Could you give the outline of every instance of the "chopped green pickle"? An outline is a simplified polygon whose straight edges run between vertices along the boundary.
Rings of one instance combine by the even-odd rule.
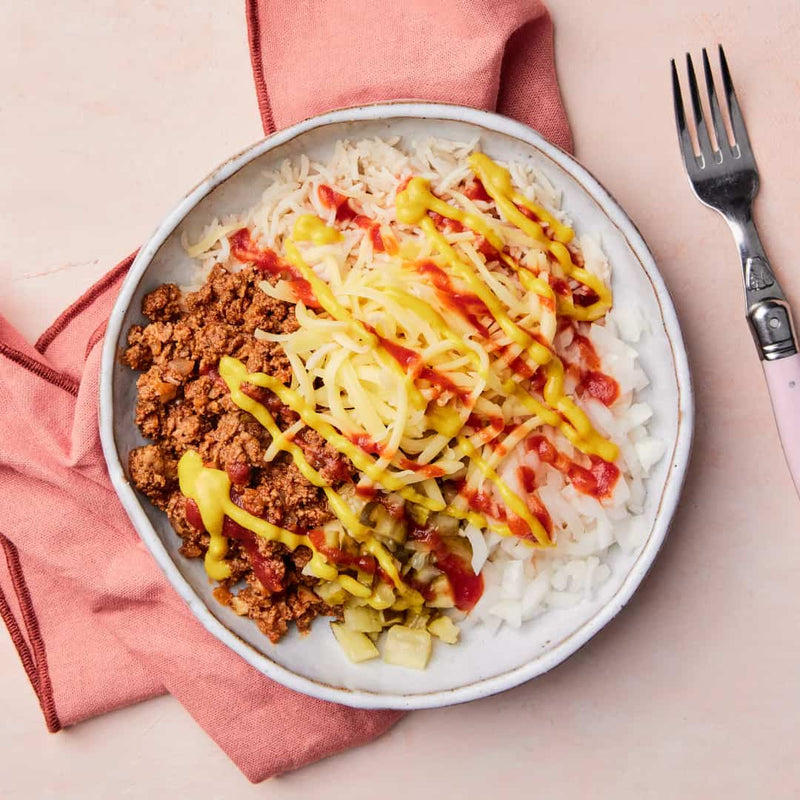
[[[382,658],[387,663],[403,667],[424,670],[430,658],[432,647],[432,638],[426,629],[414,629],[401,625],[393,625],[386,634],[383,646]]]
[[[460,631],[456,624],[448,616],[440,616],[428,625],[428,631],[442,641],[448,644],[456,644],[460,635]]]
[[[344,606],[344,624],[347,629],[352,631],[364,633],[376,633],[381,631],[383,627],[381,612],[368,606],[357,606],[349,603]]]
[[[375,658],[379,656],[379,652],[375,645],[367,635],[363,633],[350,630],[340,623],[331,623],[331,628],[339,645],[350,660],[355,663],[360,663]]]

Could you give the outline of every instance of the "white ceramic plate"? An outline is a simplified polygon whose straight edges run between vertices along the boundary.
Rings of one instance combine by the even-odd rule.
[[[185,197],[140,251],[125,281],[108,323],[102,362],[100,420],[102,441],[112,481],[136,529],[175,588],[203,625],[262,673],[300,692],[353,706],[412,709],[459,703],[505,690],[549,670],[575,651],[619,612],[639,585],[659,550],[676,506],[689,456],[693,422],[692,392],[685,352],[673,305],[647,246],[623,210],[581,165],[527,127],[498,115],[450,105],[403,103],[340,110],[311,119],[274,135],[226,162]],[[247,618],[240,618],[214,600],[201,560],[185,560],[177,552],[180,541],[164,516],[133,490],[126,474],[128,452],[144,442],[133,422],[137,375],[119,363],[118,355],[130,326],[144,321],[140,311],[142,296],[164,282],[193,283],[195,267],[180,245],[185,230],[192,241],[212,218],[244,210],[256,203],[264,187],[262,171],[301,153],[324,161],[339,138],[402,136],[407,142],[432,135],[466,142],[479,134],[484,151],[497,159],[530,161],[563,191],[563,206],[574,221],[578,233],[598,233],[613,268],[615,303],[640,305],[653,331],[639,344],[641,362],[652,382],[642,396],[655,410],[651,433],[668,443],[667,453],[649,477],[645,518],[650,532],[639,550],[627,556],[617,550],[607,560],[614,573],[593,599],[567,611],[551,611],[516,630],[505,628],[493,636],[479,626],[470,627],[457,647],[438,646],[426,672],[414,672],[375,661],[353,666],[340,651],[325,620],[319,620],[307,638],[292,632],[278,645],[272,645]]]

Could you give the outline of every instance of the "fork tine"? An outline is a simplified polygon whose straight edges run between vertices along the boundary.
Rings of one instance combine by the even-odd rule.
[[[699,91],[691,55],[687,52],[686,57],[687,70],[689,79],[690,92],[694,115],[698,142],[702,156],[706,160],[710,161],[712,157],[712,149],[708,131],[702,109]]]
[[[703,48],[702,53],[706,90],[709,98],[709,102],[711,117],[717,144],[717,149],[714,154],[717,162],[721,161],[723,157],[722,152],[723,142],[727,142],[727,134],[722,120],[720,106],[716,92],[714,80],[706,48]]]
[[[677,68],[673,58],[671,64],[674,110],[680,147],[687,170],[696,168],[697,163],[686,122],[685,112]]]
[[[735,156],[745,153],[752,155],[752,150],[742,114],[736,96],[729,68],[723,47],[719,44],[719,54],[723,85],[730,116],[733,135],[735,144],[731,149]]]

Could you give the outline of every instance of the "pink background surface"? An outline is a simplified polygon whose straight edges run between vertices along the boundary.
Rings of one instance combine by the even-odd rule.
[[[683,324],[696,385],[698,418],[695,453],[681,507],[662,555],[629,608],[573,658],[550,674],[498,697],[455,708],[414,713],[378,742],[260,786],[251,786],[174,700],[162,697],[50,737],[9,638],[0,633],[0,793],[5,800],[166,796],[304,798],[316,793],[388,800],[414,795],[587,798],[794,797],[800,792],[800,680],[800,507],[782,457],[760,368],[744,321],[735,249],[721,219],[694,201],[679,165],[667,71],[669,57],[722,40],[729,55],[763,178],[756,214],[773,263],[800,314],[800,271],[795,253],[799,198],[800,14],[796,0],[724,0],[657,2],[551,0],[559,74],[580,160],[602,180],[639,225],[665,275]],[[141,242],[184,192],[225,157],[261,137],[241,4],[198,0],[189,5],[123,0],[73,0],[42,13],[39,5],[2,0],[0,71],[4,78],[0,112],[0,263],[5,284],[0,311],[33,339],[64,306]]]

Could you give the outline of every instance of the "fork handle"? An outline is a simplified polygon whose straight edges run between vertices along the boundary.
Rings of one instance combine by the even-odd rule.
[[[800,352],[780,359],[762,362],[783,450],[796,488],[800,494]]]

